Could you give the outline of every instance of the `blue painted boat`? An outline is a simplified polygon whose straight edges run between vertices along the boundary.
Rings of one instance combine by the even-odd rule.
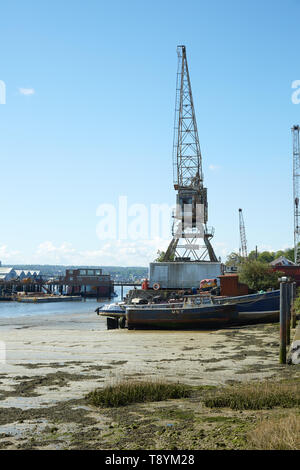
[[[171,330],[221,328],[237,325],[279,321],[280,299],[280,291],[276,290],[268,292],[253,294],[236,297],[228,297],[194,296],[186,296],[182,302],[163,304],[129,305],[114,303],[101,306],[96,309],[98,315],[108,317],[108,320],[122,321],[120,327],[124,328],[126,322],[128,329],[167,329]],[[108,328],[117,328],[117,323],[112,326],[108,324]]]
[[[220,328],[231,325],[237,318],[236,307],[233,305],[215,305],[211,303],[203,303],[200,305],[189,305],[186,303],[181,303],[177,304],[162,304],[158,305],[154,304],[142,306],[126,306],[126,317],[128,329],[157,329],[180,330],[186,330]]]
[[[212,298],[215,305],[230,305],[235,306],[238,316],[234,323],[237,324],[246,324],[262,322],[279,322],[280,304],[280,290],[275,290],[269,292],[259,293],[236,297],[216,298]]]
[[[243,296],[219,298],[214,297],[201,299],[197,296],[188,296],[185,301],[177,304],[165,304],[157,305],[153,304],[137,306],[126,306],[126,316],[128,329],[197,329],[220,328],[237,325],[279,321],[279,315],[280,291],[276,290],[268,292],[253,294]],[[196,305],[198,300],[202,304]]]

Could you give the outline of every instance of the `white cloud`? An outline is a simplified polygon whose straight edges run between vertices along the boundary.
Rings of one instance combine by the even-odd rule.
[[[77,250],[70,244],[65,242],[60,245],[56,246],[50,241],[45,241],[39,245],[33,258],[30,262],[35,262],[41,264],[87,265],[101,265],[138,266],[146,266],[156,258],[158,250],[165,251],[170,241],[162,238],[157,238],[150,240],[107,240],[99,245],[99,248],[87,250]],[[223,263],[228,255],[232,251],[226,243],[215,241],[213,244],[217,257],[221,256]]]
[[[98,248],[81,250],[74,247],[71,243],[65,242],[56,245],[52,241],[47,240],[39,244],[32,253],[23,254],[23,251],[12,250],[6,245],[0,245],[0,260],[5,264],[51,264],[74,265],[108,265],[131,266],[146,266],[156,258],[158,250],[162,251],[166,250],[170,241],[163,238],[158,237],[150,240],[107,240],[99,243]],[[232,250],[223,242],[214,241],[213,246],[217,256],[221,256],[223,262]]]
[[[165,250],[170,242],[163,239],[158,238],[153,240],[139,240],[138,243],[136,241],[114,240],[108,242],[100,248],[96,250],[92,250],[80,251],[79,254],[83,261],[79,264],[92,264],[115,265],[130,266],[135,265],[146,266],[157,257],[157,250]]]
[[[92,249],[76,249],[71,243],[65,242],[56,245],[51,241],[47,240],[39,244],[36,248],[33,253],[27,253],[26,256],[20,251],[12,250],[6,245],[0,245],[0,260],[5,264],[51,264],[74,265],[105,265],[132,266],[148,266],[150,262],[154,261],[157,256],[157,250],[165,251],[170,241],[163,238],[158,237],[150,240],[107,240],[99,243],[98,248]],[[232,251],[238,252],[238,247],[231,247],[226,243],[216,240],[212,242],[217,257],[221,256],[223,263]],[[276,251],[273,247],[263,244],[258,247],[258,251]]]
[[[76,252],[75,247],[74,249],[70,243],[64,242],[59,246],[55,246],[51,241],[46,241],[40,244],[39,244],[33,257],[35,262],[43,264],[73,264],[74,260],[74,257],[76,257]]]
[[[211,164],[210,163],[209,168],[211,171],[216,171],[220,169],[220,166],[218,165]]]
[[[275,248],[270,245],[266,244],[260,244],[262,245],[258,245],[258,252],[268,251],[271,252],[275,252],[279,250],[277,249],[273,249]]]
[[[20,252],[15,250],[9,250],[7,245],[0,245],[0,261],[5,262],[3,263],[14,262],[14,259],[18,259],[17,258],[20,254]]]
[[[103,242],[98,248],[89,250],[77,250],[69,243],[65,242],[56,246],[52,241],[46,241],[38,245],[34,253],[27,262],[29,263],[48,264],[79,265],[99,265],[146,266],[157,257],[157,250],[164,250],[168,247],[169,240],[157,238],[153,240],[141,240],[137,241],[119,240],[112,240]]]
[[[231,252],[228,247],[226,243],[222,242],[213,242],[212,240],[212,244],[215,252],[218,258],[219,256],[221,257],[223,262],[225,261],[227,257],[230,253]]]
[[[24,255],[21,251],[12,250],[6,245],[0,245],[0,260],[5,264],[51,264],[74,265],[97,265],[146,266],[157,257],[157,251],[166,249],[168,245],[169,241],[161,238],[157,238],[153,240],[139,240],[139,242],[127,240],[112,240],[103,242],[97,249],[84,250],[76,249],[72,244],[65,242],[57,245],[48,240],[41,243],[36,247],[33,253]]]
[[[32,88],[19,88],[19,92],[22,96],[23,95],[27,96],[35,94],[35,90]]]

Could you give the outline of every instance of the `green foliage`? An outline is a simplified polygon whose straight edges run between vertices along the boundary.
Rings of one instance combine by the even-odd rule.
[[[248,259],[249,261],[253,261],[256,260],[256,251],[254,250],[252,251],[248,254]]]
[[[157,262],[162,262],[164,260],[165,252],[160,250],[158,250],[157,253],[157,258],[154,260]]]
[[[239,253],[233,252],[229,254],[227,257],[227,259],[225,263],[228,266],[236,266],[238,265],[242,262],[243,258],[238,254]]]
[[[164,259],[166,252],[164,251],[158,250],[157,253],[158,256],[157,257],[155,260],[157,262],[163,262],[164,260]],[[169,261],[174,261],[174,255],[175,254],[171,255]]]
[[[284,256],[288,259],[292,261],[294,261],[294,249],[292,248],[290,249],[288,249],[284,251],[284,255],[282,256]]]
[[[297,296],[294,301],[293,304],[294,311],[295,311],[298,316],[300,313],[300,288],[298,288],[297,291]]]
[[[140,403],[152,401],[160,401],[168,399],[173,399],[182,398],[190,396],[190,388],[184,384],[165,383],[157,381],[149,381],[133,382],[125,381],[115,385],[107,386],[89,393],[87,397],[90,403],[96,406],[117,407],[124,406],[133,403]]]
[[[256,253],[256,250],[252,250],[248,255],[248,261],[254,261],[256,260],[266,264],[268,264],[281,256],[283,256],[289,260],[294,261],[294,248],[289,248],[285,250],[278,250],[277,252],[273,252],[265,251]],[[225,264],[228,266],[236,265],[236,266],[240,265],[243,259],[238,253],[232,252],[227,258]]]
[[[273,252],[263,251],[265,252],[259,253],[257,260],[264,263],[269,263],[273,261],[274,261],[276,254]]]
[[[279,289],[279,283],[278,279],[285,274],[279,271],[275,272],[271,271],[267,264],[263,263],[259,261],[247,261],[240,265],[239,272],[239,278],[240,282],[247,284],[249,288],[255,291],[266,290],[272,288]]]

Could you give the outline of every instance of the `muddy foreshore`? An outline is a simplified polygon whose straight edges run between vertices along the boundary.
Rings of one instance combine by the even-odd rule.
[[[0,449],[76,449],[87,448],[110,449],[168,449],[173,438],[178,443],[178,431],[185,448],[216,448],[228,446],[220,436],[231,435],[241,425],[241,420],[227,411],[214,422],[211,418],[215,412],[205,409],[197,396],[187,399],[148,404],[133,405],[120,409],[96,409],[88,404],[84,396],[93,389],[125,379],[161,379],[172,382],[181,382],[202,390],[242,381],[299,377],[299,367],[278,364],[279,324],[254,325],[215,331],[147,331],[105,330],[105,320],[93,314],[55,315],[51,317],[24,317],[0,320],[0,341],[4,342],[6,349],[6,359],[0,366]],[[257,419],[258,414],[249,412],[243,415],[249,425]],[[198,436],[201,432],[212,437],[206,441]],[[240,448],[239,438],[235,444],[230,443],[229,448]],[[219,432],[215,425],[221,422]]]

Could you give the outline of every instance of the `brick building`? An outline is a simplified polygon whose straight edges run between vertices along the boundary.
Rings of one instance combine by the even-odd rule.
[[[88,268],[83,268],[81,269],[67,269],[65,276],[60,282],[61,285],[65,285],[66,287],[67,294],[81,294],[88,297],[110,297],[113,292],[113,282],[109,274],[103,274],[102,269]]]

